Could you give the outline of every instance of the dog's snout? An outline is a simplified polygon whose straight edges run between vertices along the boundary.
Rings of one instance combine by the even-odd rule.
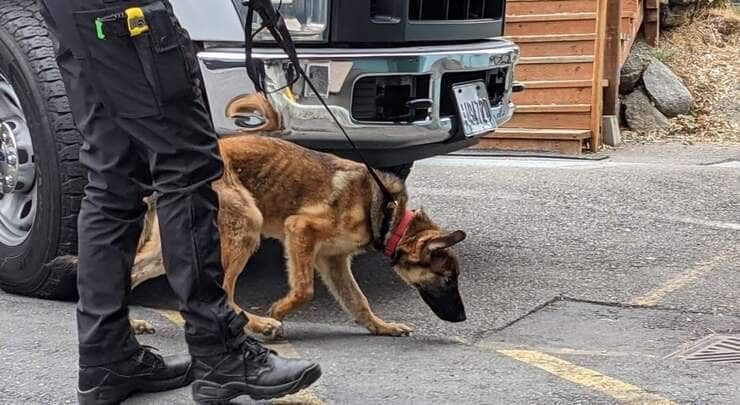
[[[467,319],[464,305],[460,296],[456,285],[444,289],[432,290],[419,289],[419,293],[424,301],[440,319],[453,323],[465,321]]]
[[[449,320],[449,322],[457,323],[458,322],[462,322],[466,320],[467,319],[465,310],[464,309],[462,310],[457,312],[456,316],[452,319]]]

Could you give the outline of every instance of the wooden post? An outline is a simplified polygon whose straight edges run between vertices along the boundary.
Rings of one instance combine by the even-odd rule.
[[[622,42],[621,39],[621,24],[622,18],[623,0],[613,0],[607,1],[606,20],[606,32],[604,58],[604,77],[607,81],[608,85],[604,91],[603,100],[603,115],[618,115],[619,109],[618,99],[621,63]]]
[[[645,4],[644,25],[643,29],[645,39],[648,45],[655,47],[659,46],[660,20],[660,0],[645,0]]]
[[[603,93],[602,80],[604,73],[604,58],[606,27],[606,13],[608,0],[597,0],[596,17],[596,34],[592,83],[591,118],[590,125],[592,133],[590,144],[590,150],[595,153],[601,148],[602,144],[601,127],[602,121]]]

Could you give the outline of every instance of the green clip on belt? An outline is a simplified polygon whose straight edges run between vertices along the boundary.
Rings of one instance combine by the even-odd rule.
[[[103,40],[106,38],[105,35],[103,28],[104,26],[104,22],[99,18],[98,17],[95,21],[95,25],[97,37],[99,40]]]

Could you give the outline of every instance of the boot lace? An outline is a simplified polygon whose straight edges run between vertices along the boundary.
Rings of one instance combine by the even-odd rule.
[[[164,367],[164,361],[162,357],[154,352],[160,350],[155,347],[147,345],[141,345],[137,358],[138,362],[146,365],[156,369]]]
[[[240,349],[242,352],[243,358],[245,362],[249,359],[261,364],[265,364],[270,354],[274,352],[265,347],[257,340],[249,336],[245,335],[243,341],[241,342]]]

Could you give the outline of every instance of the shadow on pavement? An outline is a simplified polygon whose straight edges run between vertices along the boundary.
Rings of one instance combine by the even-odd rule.
[[[272,303],[288,292],[288,285],[282,246],[277,240],[263,240],[261,249],[253,257],[240,277],[237,288],[237,302],[248,311],[263,314],[267,311]],[[353,268],[356,279],[367,296],[392,300],[399,298],[408,299],[409,294],[415,294],[392,272],[388,260],[377,254],[367,254],[355,258]],[[313,321],[350,321],[320,281],[320,276],[316,274],[315,299],[295,315],[296,318]],[[132,293],[132,304],[156,308],[177,310],[177,300],[165,277],[161,277],[144,283]]]

